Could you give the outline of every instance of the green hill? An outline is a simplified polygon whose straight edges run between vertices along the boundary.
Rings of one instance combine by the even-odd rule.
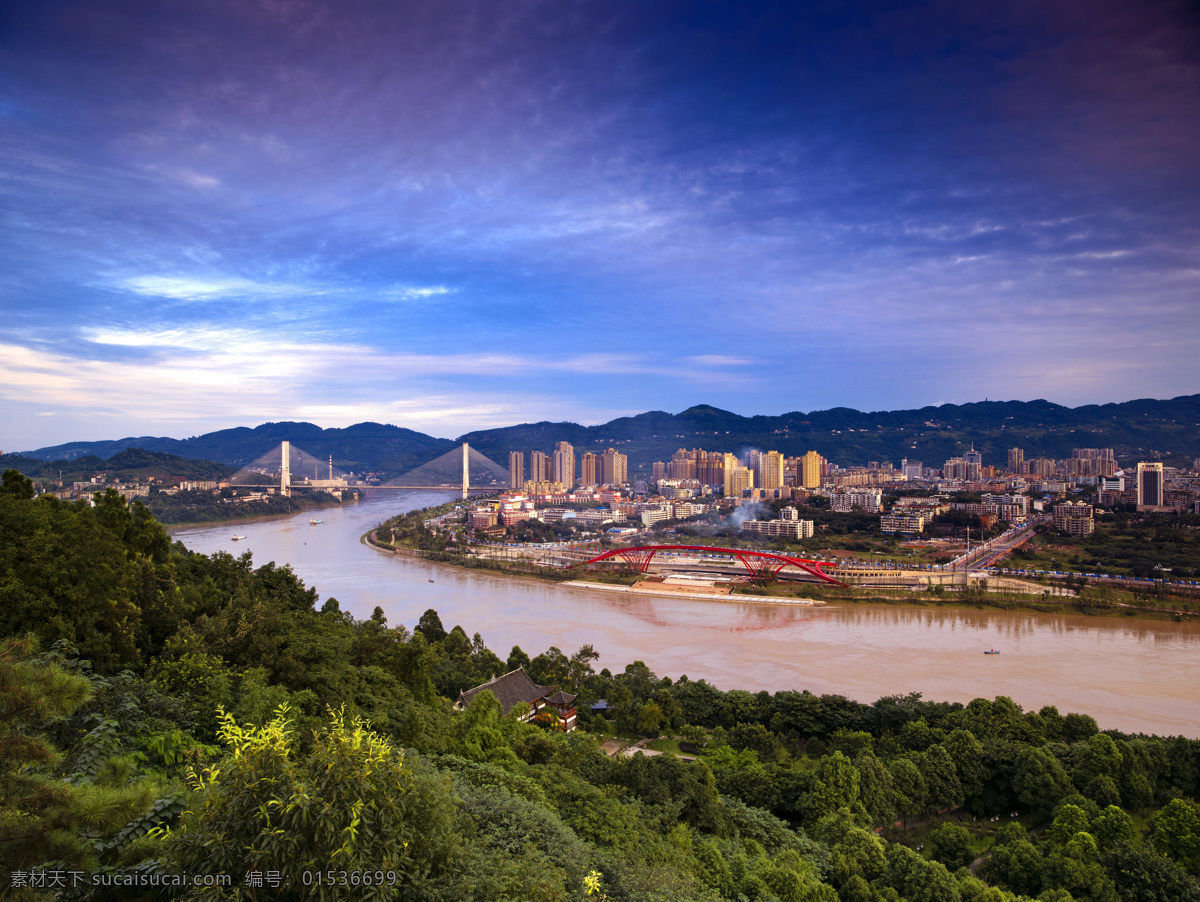
[[[821,411],[745,416],[702,404],[675,414],[654,410],[595,426],[547,421],[470,432],[451,441],[392,425],[364,423],[327,430],[310,423],[284,422],[223,430],[183,440],[145,437],[102,442],[77,442],[30,451],[24,456],[45,461],[81,461],[86,455],[106,459],[132,448],[242,466],[286,439],[320,459],[331,455],[339,468],[393,478],[435,459],[463,441],[503,466],[509,451],[551,450],[557,441],[568,441],[580,451],[614,447],[630,456],[631,471],[648,470],[651,461],[667,459],[679,446],[737,453],[752,446],[797,455],[813,449],[840,465],[864,464],[872,460],[897,462],[906,457],[935,466],[973,446],[984,454],[984,464],[1004,464],[1009,447],[1023,447],[1026,457],[1066,458],[1075,447],[1113,447],[1120,461],[1160,460],[1185,463],[1200,455],[1200,394],[1165,400],[1146,399],[1071,408],[1045,401],[991,401],[894,411],[865,412],[843,407]]]

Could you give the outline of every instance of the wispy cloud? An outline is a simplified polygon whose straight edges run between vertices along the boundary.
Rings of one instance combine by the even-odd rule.
[[[1192,347],[1200,325],[1199,195],[1200,71],[1182,5],[1156,2],[1113,6],[1102,17],[1079,1],[975,10],[866,1],[852,18],[828,17],[804,4],[681,7],[582,0],[547,17],[545,5],[477,4],[466,17],[435,0],[209,4],[188,13],[114,0],[59,16],[54,5],[32,5],[11,23],[0,112],[0,339],[7,341],[0,394],[40,399],[5,426],[57,410],[136,419],[172,397],[203,392],[213,411],[308,409],[434,415],[435,401],[463,418],[479,417],[470,392],[488,388],[486,411],[541,420],[531,407],[504,408],[506,392],[577,420],[592,411],[682,408],[703,401],[755,412],[807,406],[913,407],[954,390],[1078,402],[1195,391],[1200,372]],[[896,354],[917,356],[905,380],[894,379]],[[1093,364],[1137,358],[1137,373]]]
[[[277,297],[290,294],[306,294],[311,292],[310,288],[278,283],[265,283],[242,279],[145,275],[129,277],[119,280],[118,285],[139,295],[182,300],[219,300],[230,297],[263,296]]]
[[[416,300],[424,300],[430,298],[454,293],[455,289],[439,285],[433,286],[398,286],[386,288],[380,291],[379,295],[384,298],[407,301]]]

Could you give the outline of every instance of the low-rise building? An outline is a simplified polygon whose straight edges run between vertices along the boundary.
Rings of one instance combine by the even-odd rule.
[[[838,512],[852,512],[856,506],[865,512],[874,513],[881,511],[882,507],[882,496],[879,490],[873,491],[858,491],[838,492],[830,495],[831,510]]]
[[[648,508],[641,511],[640,515],[641,521],[644,527],[648,528],[657,523],[672,519],[670,510],[664,507],[658,507],[656,508]]]
[[[884,534],[915,535],[923,531],[928,520],[926,513],[918,512],[907,512],[901,509],[895,509],[890,513],[881,515],[881,530]]]
[[[471,529],[476,530],[494,526],[499,522],[499,513],[495,509],[489,508],[471,510],[469,516],[469,525]]]
[[[1069,535],[1091,535],[1094,531],[1094,518],[1092,505],[1085,502],[1073,502],[1067,501],[1054,505],[1053,512],[1055,528]]]
[[[814,521],[794,519],[782,519],[778,520],[744,520],[739,528],[741,532],[751,533],[773,538],[786,538],[798,540],[812,537],[814,532]]]

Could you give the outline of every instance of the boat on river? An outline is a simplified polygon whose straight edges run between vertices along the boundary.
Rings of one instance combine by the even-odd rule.
[[[323,520],[314,518],[310,520],[310,526],[315,526],[323,523]]]
[[[983,654],[990,655],[996,655],[1001,654],[999,650],[992,649],[990,650],[985,650]]]
[[[232,541],[237,541],[248,538],[247,536],[234,534],[232,537]]]

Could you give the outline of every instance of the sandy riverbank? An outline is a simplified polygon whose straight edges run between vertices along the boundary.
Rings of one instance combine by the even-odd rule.
[[[664,589],[661,584],[648,583],[638,583],[632,586],[625,586],[576,580],[559,583],[566,587],[593,589],[639,595],[738,603],[739,604],[761,604],[803,606],[824,606],[825,602],[819,600],[745,595],[732,595],[729,589],[672,586]]]

